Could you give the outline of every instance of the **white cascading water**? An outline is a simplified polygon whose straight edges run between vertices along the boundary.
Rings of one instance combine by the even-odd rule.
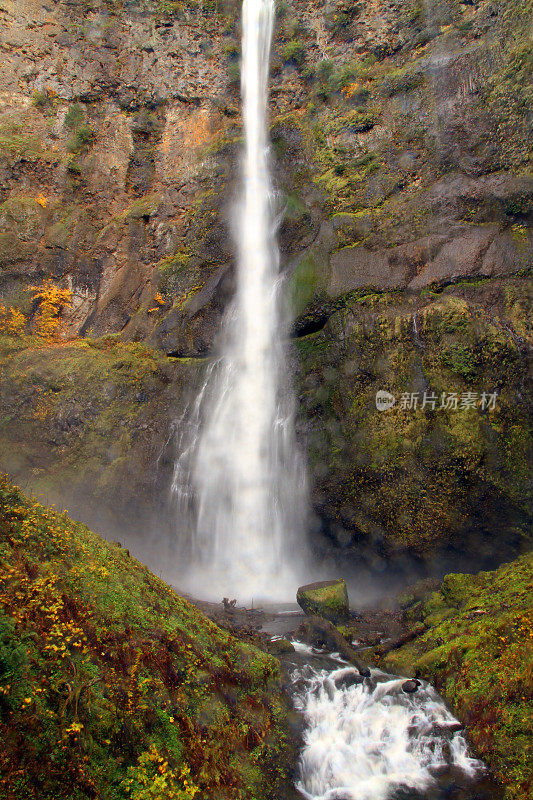
[[[284,342],[288,328],[279,295],[280,283],[274,202],[270,176],[267,119],[269,60],[275,10],[274,0],[243,0],[242,84],[245,148],[242,167],[242,188],[235,223],[238,252],[236,297],[225,315],[219,342],[221,356],[208,371],[207,379],[187,424],[182,422],[181,451],[175,465],[173,488],[179,514],[192,505],[196,518],[195,527],[188,536],[187,572],[180,584],[197,595],[219,600],[223,594],[240,598],[293,599],[298,582],[293,565],[303,564],[306,497],[305,469],[294,442],[294,406],[289,386]]]
[[[424,682],[415,694],[405,694],[401,688],[406,678],[398,679],[372,669],[372,677],[356,685],[343,685],[343,679],[355,673],[353,668],[344,666],[339,669],[317,670],[308,666],[293,673],[292,678],[297,687],[294,705],[303,712],[306,724],[303,749],[300,758],[300,778],[297,787],[307,800],[390,800],[401,789],[416,793],[417,797],[428,797],[442,771],[454,771],[462,775],[462,781],[475,779],[483,770],[483,764],[469,756],[465,739],[457,729],[458,724],[432,687]]]
[[[209,364],[204,383],[196,399],[176,425],[177,451],[172,489],[175,501],[185,569],[179,584],[197,596],[218,600],[227,597],[293,600],[297,584],[309,574],[305,555],[306,473],[294,441],[294,405],[288,381],[284,341],[288,329],[279,296],[280,282],[274,206],[269,170],[267,115],[269,58],[274,16],[274,0],[244,0],[242,73],[243,115],[246,145],[243,161],[242,193],[236,220],[238,255],[236,296],[225,316],[219,340],[220,356]],[[481,765],[468,756],[464,738],[454,729],[456,722],[432,688],[426,684],[413,696],[401,692],[402,680],[373,671],[372,678],[355,685],[340,685],[339,680],[355,671],[331,657],[329,669],[317,670],[309,665],[292,674],[295,703],[307,722],[300,762],[299,792],[309,800],[389,800],[399,788],[423,793],[435,783],[435,773],[443,767],[456,768],[471,777]],[[295,642],[296,651],[312,658],[313,649]]]

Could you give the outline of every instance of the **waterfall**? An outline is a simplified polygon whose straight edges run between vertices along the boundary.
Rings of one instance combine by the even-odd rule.
[[[225,314],[218,341],[219,358],[211,367],[187,425],[190,441],[183,443],[175,465],[173,490],[178,502],[178,515],[193,507],[195,522],[186,538],[187,568],[182,584],[193,593],[220,599],[223,594],[240,598],[293,599],[298,581],[293,564],[303,564],[306,497],[305,467],[294,442],[294,403],[287,377],[288,369],[284,343],[289,323],[282,309],[274,200],[269,167],[269,148],[267,128],[269,58],[275,11],[274,0],[244,0],[242,16],[242,47],[241,78],[245,147],[242,162],[241,193],[235,216],[236,241],[238,252],[236,296]]]

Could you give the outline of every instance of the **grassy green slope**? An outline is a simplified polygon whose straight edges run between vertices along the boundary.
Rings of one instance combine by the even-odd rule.
[[[279,690],[278,661],[222,631],[120,547],[107,543],[82,525],[31,500],[2,478],[0,482],[0,736],[0,797],[50,800],[90,798],[144,800],[182,800],[215,798],[219,800],[282,798],[284,777],[284,709]]]
[[[409,597],[403,598],[407,616],[414,623],[423,622],[424,632],[410,643],[386,656],[384,664],[390,671],[411,673],[416,670],[431,680],[448,700],[461,720],[466,724],[475,750],[490,764],[498,778],[506,785],[508,798],[524,800],[533,796],[533,554],[529,554],[492,572],[482,572],[477,575],[451,574],[445,578],[440,589],[423,602],[415,603]]]

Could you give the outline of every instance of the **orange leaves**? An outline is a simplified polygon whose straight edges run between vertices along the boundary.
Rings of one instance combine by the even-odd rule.
[[[12,336],[20,336],[24,331],[26,323],[26,317],[19,309],[13,308],[7,308],[0,302],[0,333]]]
[[[64,310],[70,306],[72,299],[72,290],[60,288],[50,280],[38,286],[31,287],[32,295],[35,300],[39,301],[39,306],[34,321],[34,333],[48,342],[55,342],[64,337],[64,322],[61,317]]]
[[[341,91],[345,99],[351,98],[359,88],[359,84],[357,82],[353,82],[343,87]]]
[[[84,726],[80,723],[76,722],[73,722],[69,727],[65,729],[65,733],[71,735],[78,736],[76,735],[82,731]]]
[[[167,302],[160,292],[158,292],[153,299],[153,301],[156,305],[152,307],[148,308],[148,313],[152,313],[161,309]]]

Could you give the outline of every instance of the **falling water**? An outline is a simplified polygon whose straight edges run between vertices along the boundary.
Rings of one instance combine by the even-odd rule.
[[[249,598],[293,599],[297,583],[293,564],[303,562],[303,531],[305,516],[305,471],[294,442],[293,402],[287,379],[287,367],[284,340],[288,328],[280,299],[280,280],[273,193],[270,179],[267,122],[269,58],[275,10],[274,0],[243,0],[242,85],[245,144],[242,165],[242,187],[236,217],[238,255],[236,296],[225,316],[219,340],[220,358],[212,365],[188,423],[189,430],[176,463],[173,488],[181,507],[193,504],[196,526],[187,539],[188,562],[186,586],[191,592],[220,599],[221,594]]]

